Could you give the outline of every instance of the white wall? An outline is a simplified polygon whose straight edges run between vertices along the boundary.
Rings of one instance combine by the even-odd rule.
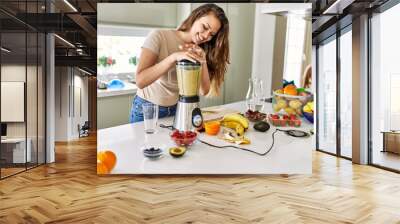
[[[261,13],[263,8],[263,4],[256,4],[255,14],[254,31],[253,51],[252,70],[252,77],[261,78],[264,84],[266,93],[270,93],[271,91],[272,76],[273,60],[274,47],[275,35],[275,31],[276,17],[273,15],[265,14]]]
[[[75,70],[74,80],[75,92],[74,91],[75,96],[71,96],[73,97],[75,106],[74,107],[75,113],[73,113],[72,126],[71,134],[74,138],[79,137],[78,128],[77,130],[78,123],[81,127],[85,122],[86,121],[88,121],[88,77],[86,76],[81,76],[79,72],[77,75],[77,70]],[[78,93],[79,89],[80,93]]]
[[[68,126],[69,108],[69,97],[68,93],[69,93],[68,87],[70,82],[69,71],[68,67],[56,67],[55,70],[55,141],[68,141]]]
[[[26,111],[26,121],[24,117],[22,122],[7,122],[7,137],[11,138],[15,137],[19,138],[27,136],[30,140],[31,154],[34,162],[36,162],[37,154],[38,152],[39,154],[38,158],[40,163],[44,163],[44,125],[45,125],[43,109],[44,109],[44,94],[43,83],[44,74],[42,74],[41,67],[28,65],[28,66],[17,64],[3,64],[1,67],[1,81],[24,82],[26,89],[26,98],[22,103],[21,107],[12,109],[3,107],[1,108],[2,112],[17,113],[15,110],[19,110],[23,117]],[[25,89],[20,89],[18,94],[24,94]],[[7,95],[2,95],[2,98],[7,97]],[[24,105],[26,100],[26,106]]]
[[[1,68],[1,81],[11,81],[26,82],[25,75],[26,77],[26,70],[27,68],[28,73],[32,72],[34,68],[31,66],[25,67],[25,65],[11,64],[7,65],[2,65]],[[8,122],[7,125],[7,136],[10,137],[25,137],[25,130],[26,122]],[[5,110],[8,108],[1,108],[1,110]],[[28,97],[32,95],[33,97],[33,94],[28,94]]]
[[[56,126],[55,141],[67,141],[79,138],[78,137],[78,124],[83,125],[88,119],[88,78],[82,74],[79,70],[68,67],[56,67],[56,76],[55,107],[55,114]],[[80,114],[79,107],[81,105],[82,114]],[[80,91],[81,97],[77,97]]]

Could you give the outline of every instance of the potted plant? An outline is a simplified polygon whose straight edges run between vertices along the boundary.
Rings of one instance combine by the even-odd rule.
[[[129,60],[129,64],[133,64],[135,67],[137,65],[138,59],[136,56],[132,56],[134,57],[130,57]]]
[[[101,75],[106,75],[108,72],[108,68],[109,68],[116,63],[116,60],[114,59],[110,56],[102,56],[98,58],[97,65],[99,69]]]

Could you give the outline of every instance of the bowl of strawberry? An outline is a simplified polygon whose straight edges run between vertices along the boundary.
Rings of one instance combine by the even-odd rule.
[[[301,125],[301,121],[298,117],[298,116],[294,114],[288,115],[270,114],[268,117],[269,122],[273,125],[276,126],[287,126],[298,127]]]
[[[189,146],[193,144],[197,137],[197,133],[192,131],[184,131],[174,130],[170,135],[171,139],[179,146]]]

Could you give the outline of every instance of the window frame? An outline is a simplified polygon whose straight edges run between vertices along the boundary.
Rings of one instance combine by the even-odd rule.
[[[318,41],[316,45],[316,63],[317,67],[315,71],[316,73],[316,93],[318,93],[320,88],[319,83],[319,61],[320,57],[318,48],[319,49],[320,45],[328,43],[332,41],[336,41],[336,62],[335,60],[336,68],[336,152],[332,153],[322,149],[320,149],[319,145],[319,113],[317,112],[316,117],[316,151],[322,152],[331,155],[348,160],[352,161],[352,158],[342,155],[341,150],[341,121],[340,114],[341,110],[340,106],[341,102],[340,95],[340,79],[341,75],[340,58],[340,40],[341,36],[348,32],[352,32],[352,22],[342,28],[324,39]],[[318,94],[316,94],[316,106],[319,111],[318,98]]]

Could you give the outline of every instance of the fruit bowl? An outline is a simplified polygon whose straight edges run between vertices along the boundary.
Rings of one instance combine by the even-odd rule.
[[[297,127],[301,126],[301,120],[297,117],[298,116],[293,114],[291,115],[286,115],[281,116],[278,114],[271,114],[268,116],[268,120],[272,125],[280,127],[290,126],[293,127]]]
[[[197,137],[197,133],[192,131],[184,131],[174,130],[170,135],[171,139],[175,142],[177,146],[189,146],[193,144]]]
[[[302,110],[303,106],[307,104],[311,99],[312,101],[312,94],[308,92],[303,92],[302,94],[304,95],[290,95],[277,92],[279,91],[274,91],[273,93],[272,106],[275,113],[279,113],[282,109],[285,113],[289,115],[293,114],[296,115],[303,116],[303,112]]]

